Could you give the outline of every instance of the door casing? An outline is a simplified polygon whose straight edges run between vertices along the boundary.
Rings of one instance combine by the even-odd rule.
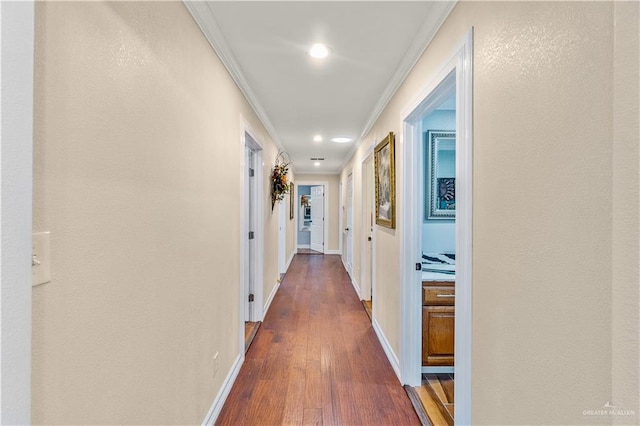
[[[421,383],[421,339],[416,339],[421,333],[421,271],[416,271],[415,264],[421,262],[421,253],[423,193],[423,167],[421,117],[435,108],[451,85],[455,85],[456,95],[456,291],[455,350],[455,421],[459,424],[471,424],[472,310],[472,208],[473,146],[472,133],[473,90],[472,86],[473,32],[472,27],[459,45],[446,61],[436,77],[427,82],[416,98],[405,107],[400,117],[404,140],[400,145],[403,161],[403,182],[402,217],[404,225],[400,232],[402,237],[400,258],[401,278],[401,293],[400,378],[403,384],[418,387]],[[417,197],[407,197],[406,194],[417,194]]]

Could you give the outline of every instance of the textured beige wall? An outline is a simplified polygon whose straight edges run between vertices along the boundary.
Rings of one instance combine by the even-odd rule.
[[[241,116],[248,121],[265,147],[265,164],[271,164],[277,152],[250,108],[181,2],[103,3],[36,3],[36,42],[34,184],[34,231],[51,230],[52,282],[33,289],[33,422],[43,424],[200,424],[239,352],[239,272],[241,128]],[[277,216],[265,208],[265,253],[277,253]],[[269,257],[265,261],[265,295],[277,280],[277,263]],[[220,352],[219,371],[214,377],[214,352]]]
[[[473,334],[472,420],[474,424],[578,424],[611,423],[611,418],[583,415],[584,410],[596,410],[611,400],[612,250],[612,220],[620,213],[618,204],[612,204],[614,24],[613,3],[533,2],[460,2],[384,111],[349,165],[358,180],[360,164],[372,145],[392,130],[397,134],[396,177],[399,207],[403,205],[401,112],[441,68],[473,25],[474,29],[474,91]],[[377,253],[376,316],[395,353],[399,355],[399,267],[400,237],[403,225],[399,210],[396,230],[376,227]],[[637,164],[614,180],[614,191],[622,195],[638,179]],[[637,270],[637,253],[635,264],[620,256],[620,272],[631,273]],[[638,51],[621,45],[619,54],[637,57]],[[620,322],[629,325],[635,314],[621,314]],[[628,294],[637,294],[637,280],[626,287]],[[628,241],[614,241],[614,249],[624,250]],[[628,389],[626,378],[620,375],[619,391]],[[638,21],[629,21],[627,30],[637,31]],[[630,220],[638,222],[637,210],[630,209]],[[619,356],[622,363],[633,366],[628,356]]]
[[[639,33],[640,7],[639,2],[616,2],[615,6],[614,71],[614,108],[612,208],[613,215],[612,278],[612,387],[612,402],[618,409],[636,411],[634,416],[614,416],[614,424],[640,424],[640,352],[639,348],[640,328],[640,276],[639,271],[640,257],[639,242],[640,228],[639,201],[640,185],[640,130],[639,91],[640,71],[639,67],[640,49]]]
[[[328,250],[336,251],[339,250],[339,239],[341,235],[339,231],[339,175],[327,174],[296,174],[296,182],[327,181],[329,185],[328,209],[329,213]]]

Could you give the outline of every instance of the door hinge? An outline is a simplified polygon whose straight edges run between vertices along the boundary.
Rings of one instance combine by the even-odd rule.
[[[254,177],[255,173],[255,170],[253,168],[249,168],[249,177]]]
[[[254,300],[254,294],[249,294],[248,296],[248,300],[249,302],[253,302]]]
[[[254,238],[255,236],[253,231],[249,231],[249,236],[248,234],[249,240],[255,239]]]
[[[420,263],[416,263],[415,265],[416,271],[421,271],[422,269],[422,264]]]

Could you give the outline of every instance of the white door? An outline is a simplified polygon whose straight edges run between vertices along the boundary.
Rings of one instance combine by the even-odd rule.
[[[311,189],[311,225],[310,248],[312,250],[324,253],[324,186],[313,186]]]
[[[278,257],[279,273],[282,274],[286,272],[286,222],[287,208],[290,204],[282,200],[279,204],[279,232]],[[293,193],[288,196],[292,197]]]
[[[256,227],[255,200],[256,191],[255,176],[256,152],[249,147],[245,147],[245,158],[247,166],[246,174],[248,182],[246,196],[246,201],[248,222],[246,231],[248,240],[247,265],[246,271],[247,271],[245,286],[245,293],[247,296],[245,300],[245,321],[253,321],[255,317],[254,309],[255,279],[256,247],[255,233]]]
[[[346,198],[346,226],[344,230],[344,234],[346,246],[345,261],[346,268],[350,276],[352,277],[353,265],[353,175],[351,174],[347,177]]]
[[[363,163],[362,174],[362,193],[363,197],[362,216],[363,231],[362,236],[363,240],[362,244],[361,261],[361,281],[360,285],[361,291],[361,298],[364,300],[372,300],[372,247],[374,207],[373,196],[373,157],[371,156]]]

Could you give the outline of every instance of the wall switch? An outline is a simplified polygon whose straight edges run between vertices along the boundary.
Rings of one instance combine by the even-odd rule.
[[[50,248],[50,232],[40,232],[38,233],[33,233],[32,240],[32,286],[35,286],[46,283],[51,281]]]

